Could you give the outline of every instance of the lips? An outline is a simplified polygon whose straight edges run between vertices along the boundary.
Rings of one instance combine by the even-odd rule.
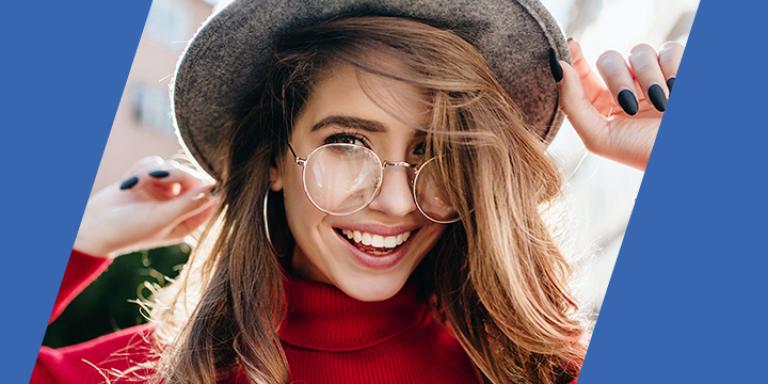
[[[397,264],[404,256],[411,242],[409,241],[418,230],[417,228],[404,228],[397,230],[390,229],[376,233],[358,229],[346,228],[333,228],[340,239],[344,242],[354,258],[361,264],[366,267],[374,269],[384,269],[389,268]],[[381,233],[387,233],[387,236]]]

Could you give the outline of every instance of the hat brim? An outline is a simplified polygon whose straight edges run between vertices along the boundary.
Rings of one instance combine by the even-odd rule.
[[[270,60],[275,39],[287,30],[313,24],[333,17],[359,15],[406,17],[455,32],[479,50],[523,114],[527,125],[547,144],[553,139],[563,120],[559,107],[559,85],[554,81],[549,65],[549,49],[554,48],[561,60],[572,61],[562,32],[549,12],[536,0],[470,0],[450,1],[428,0],[417,1],[395,0],[334,0],[330,1],[236,0],[208,19],[190,42],[177,66],[172,87],[173,113],[182,144],[206,172],[218,179],[226,156],[216,150],[221,147],[222,130],[232,128],[251,90],[256,89]]]

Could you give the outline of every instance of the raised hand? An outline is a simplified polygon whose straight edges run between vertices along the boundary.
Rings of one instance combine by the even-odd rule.
[[[214,186],[190,169],[172,161],[166,161],[158,157],[148,157],[133,165],[122,181],[113,184],[93,195],[88,202],[74,247],[79,250],[96,256],[113,257],[133,250],[146,249],[178,243],[209,219],[214,212],[219,199],[211,193]]]
[[[667,101],[679,67],[684,48],[681,44],[674,42],[665,43],[658,52],[649,44],[639,44],[633,48],[627,60],[617,51],[605,51],[597,60],[597,68],[603,82],[592,70],[584,58],[580,45],[574,40],[568,40],[573,59],[573,66],[551,57],[556,80],[558,62],[562,71],[561,90],[561,103],[563,110],[588,149],[596,154],[642,170],[646,167]]]

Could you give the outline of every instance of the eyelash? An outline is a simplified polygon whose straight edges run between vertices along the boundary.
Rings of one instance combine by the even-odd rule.
[[[324,144],[339,143],[347,143],[354,144],[355,140],[362,142],[364,146],[370,148],[367,140],[365,137],[355,133],[346,131],[341,131],[343,132],[336,133],[330,136],[325,139]],[[351,138],[351,142],[346,140]]]
[[[367,138],[351,131],[342,131],[329,136],[324,140],[324,144],[339,143],[347,143],[354,144],[354,141],[358,141],[362,142],[362,145],[368,148],[371,148]],[[414,154],[419,155],[423,155],[425,143],[418,143],[414,148]],[[351,139],[350,142],[346,140]],[[415,153],[418,151],[419,153]]]

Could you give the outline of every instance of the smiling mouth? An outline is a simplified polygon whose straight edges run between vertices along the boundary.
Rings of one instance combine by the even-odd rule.
[[[398,251],[418,230],[405,232],[392,236],[384,236],[376,234],[354,230],[339,228],[333,228],[339,235],[361,251],[374,256],[385,256]]]

